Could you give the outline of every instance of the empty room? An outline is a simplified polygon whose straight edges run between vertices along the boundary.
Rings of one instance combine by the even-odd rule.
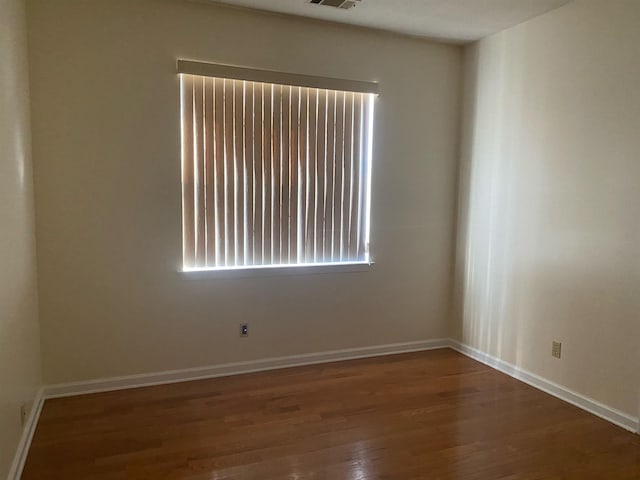
[[[129,479],[242,480],[640,480],[640,0],[0,0],[0,475],[9,480]]]

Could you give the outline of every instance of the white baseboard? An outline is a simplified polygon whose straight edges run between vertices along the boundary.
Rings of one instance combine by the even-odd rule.
[[[100,379],[44,386],[44,398],[54,398],[157,385],[234,375],[323,363],[403,353],[445,348],[449,347],[449,339],[435,339],[429,340],[329,351],[307,354],[279,357],[194,368]]]
[[[634,417],[567,388],[488,354],[455,340],[450,340],[450,347],[455,350],[469,357],[487,365],[523,382],[595,415],[634,433],[640,433],[640,419]]]
[[[23,469],[27,458],[28,453],[43,405],[44,401],[44,391],[41,387],[37,392],[33,401],[31,409],[24,425],[23,430],[7,479],[10,480],[18,480],[21,478]]]

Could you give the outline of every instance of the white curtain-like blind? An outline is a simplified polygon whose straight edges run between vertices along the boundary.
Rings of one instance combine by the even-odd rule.
[[[369,260],[369,237],[371,134],[373,118],[373,94],[349,92],[181,74],[182,146],[183,263],[185,269],[236,268],[257,266],[365,262]]]

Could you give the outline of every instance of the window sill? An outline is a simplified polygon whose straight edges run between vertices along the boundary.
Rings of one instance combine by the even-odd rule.
[[[373,262],[350,262],[348,263],[332,263],[319,264],[255,266],[220,268],[201,268],[185,269],[180,272],[190,279],[229,278],[256,277],[264,277],[286,275],[308,275],[342,273],[361,272],[369,271],[373,265]]]

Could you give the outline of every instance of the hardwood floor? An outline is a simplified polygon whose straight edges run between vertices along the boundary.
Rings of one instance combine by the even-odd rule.
[[[50,400],[45,403],[22,479],[210,479],[323,479],[338,480],[473,479],[581,479],[640,479],[640,437],[613,425],[450,350],[437,350],[175,384]]]

